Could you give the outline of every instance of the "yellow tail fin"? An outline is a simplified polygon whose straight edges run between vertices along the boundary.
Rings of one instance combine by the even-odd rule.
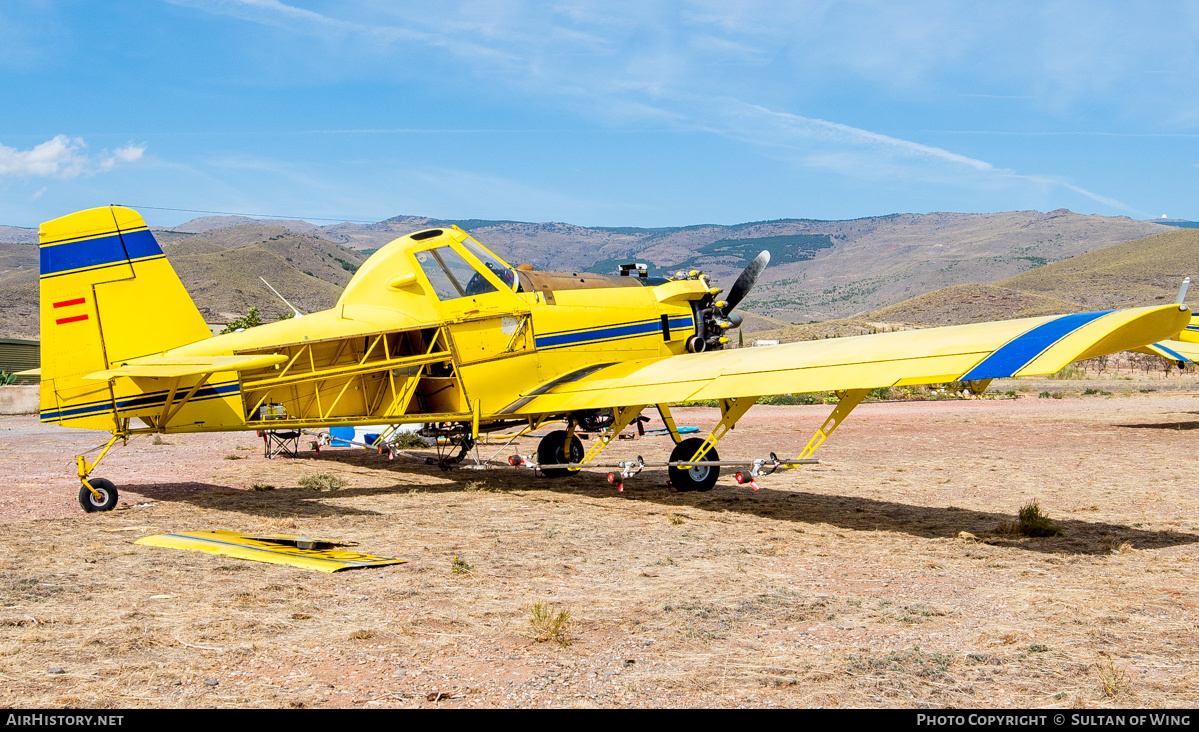
[[[140,215],[127,208],[113,206],[82,211],[42,224],[40,229],[41,363],[41,420],[105,430],[119,429],[113,418],[114,395],[110,383],[79,378],[136,357],[158,353],[211,336],[210,330]]]

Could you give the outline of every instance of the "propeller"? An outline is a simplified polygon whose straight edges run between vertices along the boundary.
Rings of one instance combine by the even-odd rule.
[[[711,349],[720,349],[729,339],[723,335],[724,331],[742,326],[743,319],[741,315],[731,312],[744,298],[750,291],[758,278],[770,261],[770,251],[762,250],[748,265],[739,276],[732,286],[727,300],[718,301],[697,311],[696,334],[688,340],[687,350],[693,353],[698,353]],[[712,295],[718,294],[719,290],[712,289]],[[692,272],[693,277],[697,274]]]
[[[740,303],[753,287],[756,281],[768,264],[771,256],[769,250],[763,250],[752,260],[739,276],[730,289],[726,302],[722,310],[722,315],[729,318],[729,313]]]

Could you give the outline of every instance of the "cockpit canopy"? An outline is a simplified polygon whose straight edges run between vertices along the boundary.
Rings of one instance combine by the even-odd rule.
[[[400,310],[421,321],[437,317],[436,303],[483,295],[506,289],[510,292],[540,293],[548,304],[554,304],[553,291],[652,286],[664,283],[660,278],[606,276],[588,273],[565,273],[535,272],[526,266],[514,269],[460,228],[420,230],[395,240],[372,255],[351,280],[337,305],[373,306]]]
[[[469,296],[485,294],[496,291],[495,285],[478,269],[448,244],[416,252],[415,257],[420,267],[431,284],[438,299],[444,301]],[[514,271],[505,263],[493,255],[468,236],[460,244],[509,289],[513,289],[515,278]]]

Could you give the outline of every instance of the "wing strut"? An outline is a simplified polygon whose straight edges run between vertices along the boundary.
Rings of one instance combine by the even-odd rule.
[[[702,461],[709,451],[734,427],[736,422],[756,403],[760,397],[738,397],[719,400],[722,416],[721,420],[691,457],[690,461]],[[685,468],[691,466],[681,466]]]
[[[673,441],[677,446],[683,440],[667,404],[662,403],[656,405],[658,411]]]
[[[870,390],[864,389],[852,389],[845,392],[839,392],[840,400],[831,414],[813,436],[800,454],[797,460],[808,459],[833,432],[862,400]]]
[[[613,409],[614,415],[613,423],[598,437],[590,449],[581,461],[580,465],[588,463],[600,454],[620,432],[633,423],[647,405],[635,405],[626,407],[618,407]],[[573,429],[575,421],[571,420],[570,424]],[[581,468],[572,468],[573,471]]]

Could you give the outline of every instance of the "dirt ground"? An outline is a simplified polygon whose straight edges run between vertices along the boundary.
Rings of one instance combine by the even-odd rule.
[[[449,472],[350,448],[267,462],[253,433],[135,439],[107,459],[97,474],[118,483],[123,503],[111,514],[83,515],[75,502],[72,456],[102,442],[104,436],[39,425],[32,416],[0,419],[0,706],[765,706],[1192,707],[1199,703],[1199,477],[1194,430],[1199,427],[1199,384],[1174,381],[1175,391],[1084,396],[863,404],[819,453],[823,464],[766,477],[758,493],[723,476],[712,493],[672,494],[663,471],[645,471],[618,494],[599,471],[555,481],[513,469]],[[360,551],[408,559],[408,564],[331,574],[132,544],[153,533],[215,529],[303,534],[357,541]],[[722,457],[796,454],[831,406],[756,407],[720,446]],[[1060,538],[1018,538],[997,530],[1032,498],[1062,526]],[[571,613],[563,643],[536,640],[529,614],[537,601]],[[668,437],[616,442],[610,456],[665,457]],[[301,477],[331,472],[347,483],[341,490],[322,492],[297,487]],[[717,416],[713,408],[678,409],[679,423],[709,428]]]

